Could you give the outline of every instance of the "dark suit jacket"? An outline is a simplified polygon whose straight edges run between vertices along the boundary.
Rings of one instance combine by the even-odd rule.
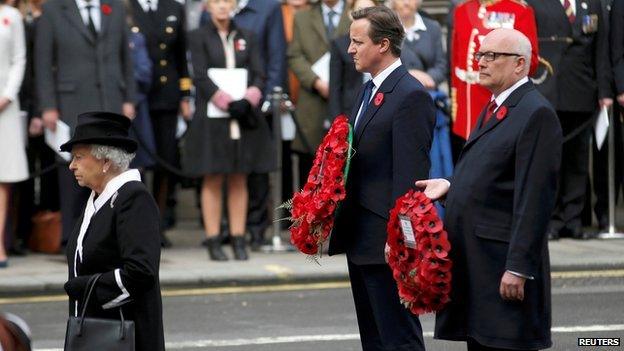
[[[69,280],[65,287],[70,299],[70,315],[74,315],[74,301],[78,301],[79,312],[83,306],[82,298],[89,279],[94,274],[103,273],[97,284],[87,309],[87,317],[119,319],[118,308],[102,309],[104,305],[124,294],[117,282],[118,277],[130,296],[120,301],[125,318],[135,322],[136,351],[164,351],[164,336],[162,320],[162,307],[159,280],[160,242],[158,209],[153,198],[141,182],[133,181],[125,184],[118,191],[118,196],[111,197],[92,218],[83,242],[82,262],[78,261],[77,270],[78,276],[74,278],[74,257],[83,217],[77,222],[67,246],[67,259],[69,267]]]
[[[128,38],[125,9],[123,3],[118,0],[101,0],[101,6],[109,6],[111,10],[109,14],[101,13],[101,29],[96,39],[84,23],[74,0],[50,0],[43,5],[43,11],[37,23],[35,46],[35,73],[39,110],[56,109],[60,111],[60,118],[73,128],[78,114],[87,111],[107,111],[121,113],[123,102],[133,103],[135,90]]]
[[[585,0],[576,2],[576,21],[571,25],[559,0],[526,0],[533,7],[537,23],[540,57],[548,61],[554,70],[554,75],[549,77],[542,83],[537,86],[540,91],[551,103],[557,111],[586,112],[594,112],[598,106],[598,98],[611,97],[611,75],[608,57],[608,26],[600,0]],[[598,20],[596,30],[583,30],[583,21],[588,15]],[[543,64],[534,76],[539,77],[545,73]]]
[[[404,40],[402,47],[402,52],[401,56],[402,62],[408,70],[415,69],[425,72],[430,75],[437,85],[438,85],[447,79],[448,71],[448,66],[447,57],[442,46],[442,32],[439,24],[434,20],[421,16],[427,29],[426,31],[418,31],[419,38],[412,41]]]
[[[612,4],[610,16],[610,55],[613,72],[613,76],[615,83],[615,87],[617,95],[624,93],[624,31],[622,30],[624,27],[624,1],[620,0],[615,0]]]
[[[193,71],[193,83],[196,89],[196,103],[195,118],[206,118],[207,112],[207,104],[214,93],[218,90],[218,86],[208,77],[207,72],[209,68],[225,68],[226,64],[224,49],[221,39],[213,22],[209,21],[201,27],[190,32],[188,36],[189,48]],[[235,50],[235,56],[236,68],[248,68],[248,86],[254,86],[262,90],[264,86],[264,74],[253,34],[243,29],[238,28],[233,21],[230,26],[230,32],[236,31],[234,42],[241,40],[246,41],[245,49]]]
[[[384,264],[384,248],[387,236],[386,229],[389,211],[394,205],[395,200],[413,187],[415,180],[428,178],[430,165],[429,155],[435,118],[434,104],[429,94],[419,82],[409,74],[403,66],[399,66],[384,81],[375,95],[383,93],[383,101],[377,107],[374,97],[358,124],[358,128],[354,132],[353,146],[355,153],[352,159],[347,183],[346,198],[336,216],[334,229],[331,236],[329,250],[330,255],[346,252],[349,259],[356,264]],[[359,106],[357,102],[353,108],[350,121],[352,125]],[[361,101],[363,93],[361,90],[356,101]]]
[[[503,120],[494,117],[483,127],[472,132],[459,158],[446,201],[445,225],[451,244],[450,258],[453,262],[452,274],[453,278],[450,304],[437,315],[435,334],[438,339],[465,340],[468,335],[487,347],[511,349],[542,349],[550,347],[551,308],[550,297],[550,272],[546,230],[554,207],[562,144],[562,132],[556,115],[550,104],[529,82],[521,86],[510,95],[499,109],[508,108]],[[526,281],[524,303],[513,303],[503,301],[499,294],[500,280],[506,269],[536,278]],[[482,112],[478,125],[483,119]]]
[[[350,42],[350,38],[348,34],[337,38],[332,41],[330,47],[330,52],[331,56],[330,63],[330,79],[329,83],[330,93],[328,104],[329,112],[329,117],[333,118],[342,113],[350,115],[353,108],[357,94],[363,83],[363,74],[356,70],[352,56],[347,52]]]
[[[139,4],[137,0],[130,0],[131,15],[135,23],[131,31],[142,33],[145,37],[150,58],[153,63],[152,84],[148,97],[150,110],[178,110],[181,97],[190,95],[190,84],[186,54],[185,12],[183,6],[174,0],[159,0],[157,10],[154,15],[147,14]]]

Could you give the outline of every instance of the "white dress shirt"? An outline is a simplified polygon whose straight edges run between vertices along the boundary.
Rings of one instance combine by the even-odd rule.
[[[367,104],[372,100],[380,86],[391,73],[403,63],[398,59],[372,79],[374,85],[372,91],[371,95]],[[364,105],[364,102],[362,102],[358,111],[354,125],[355,128],[361,116],[360,115],[362,109]]]
[[[157,11],[158,5],[158,0],[150,0],[149,3],[150,1],[149,6],[147,0],[137,0],[139,5],[140,5],[144,12],[148,12],[150,9],[151,7],[151,11]]]
[[[89,12],[86,7],[91,4],[90,14],[97,32],[100,32],[101,28],[101,17],[100,4],[100,0],[92,0],[88,1],[82,0],[75,0],[77,6],[84,23],[86,27],[89,22]]]
[[[425,32],[427,28],[420,14],[416,13],[415,16],[414,24],[409,28],[405,28],[406,36],[407,41],[411,41],[419,39],[419,36],[417,32],[421,31]]]
[[[332,9],[335,13],[335,14],[332,19],[334,29],[335,28],[337,28],[339,24],[342,13],[344,9],[344,3],[343,1],[339,1],[331,8],[324,3],[321,4],[323,19],[326,28],[328,25],[329,13]]]
[[[528,77],[524,77],[518,81],[513,85],[504,91],[502,92],[497,96],[492,95],[490,101],[494,100],[496,103],[497,107],[495,111],[494,112],[497,110],[514,91],[524,84],[529,81]]]

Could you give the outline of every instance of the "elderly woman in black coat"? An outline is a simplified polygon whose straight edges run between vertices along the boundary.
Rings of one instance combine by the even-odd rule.
[[[247,175],[251,173],[267,173],[275,168],[275,154],[266,120],[257,114],[256,110],[261,98],[261,91],[264,85],[264,74],[256,42],[252,33],[237,27],[230,17],[236,6],[236,0],[207,0],[211,20],[200,28],[190,32],[188,41],[193,73],[193,83],[196,89],[196,110],[186,136],[183,166],[187,172],[202,178],[201,197],[202,214],[210,259],[223,262],[227,257],[222,250],[219,235],[222,205],[222,185],[227,183],[227,204],[229,229],[235,260],[248,260],[245,241],[245,227],[248,204]],[[246,89],[243,96],[232,97],[223,87],[225,82],[211,79],[208,73],[209,69],[225,69],[231,72],[235,69],[247,69]],[[218,110],[229,113],[229,117],[214,118],[221,115]],[[207,107],[209,103],[217,108],[211,109]]]
[[[61,147],[62,151],[72,152],[72,160],[69,166],[79,185],[92,190],[81,218],[76,225],[67,246],[67,257],[69,269],[69,279],[64,287],[70,299],[69,314],[77,317],[84,306],[83,295],[91,276],[101,273],[86,311],[86,317],[118,319],[120,308],[126,320],[133,320],[135,324],[135,350],[156,351],[164,350],[164,337],[162,319],[162,305],[159,281],[160,243],[158,210],[155,202],[141,181],[138,169],[127,170],[137,148],[136,142],[127,136],[131,121],[123,116],[105,111],[80,114],[73,138]]]

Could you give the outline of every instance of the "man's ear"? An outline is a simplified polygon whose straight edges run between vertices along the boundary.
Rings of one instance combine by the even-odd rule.
[[[527,62],[525,57],[523,56],[519,56],[516,61],[516,66],[515,71],[518,73],[522,73],[522,71],[524,71],[526,63]]]
[[[385,38],[383,38],[380,42],[380,47],[379,52],[383,54],[390,50],[390,43],[389,39]]]

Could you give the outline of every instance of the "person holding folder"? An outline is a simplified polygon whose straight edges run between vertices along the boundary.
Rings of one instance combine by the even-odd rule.
[[[185,170],[202,178],[201,197],[202,213],[210,260],[225,261],[227,257],[222,250],[219,237],[222,203],[222,187],[224,180],[228,187],[227,208],[234,255],[237,260],[248,259],[244,235],[248,202],[247,175],[253,172],[268,173],[274,169],[275,162],[270,133],[266,120],[257,116],[257,108],[261,99],[264,82],[264,73],[254,37],[251,33],[237,27],[229,16],[236,7],[236,0],[209,0],[207,4],[211,20],[199,28],[190,32],[188,41],[193,73],[193,83],[196,89],[196,110],[187,133],[183,163]]]

